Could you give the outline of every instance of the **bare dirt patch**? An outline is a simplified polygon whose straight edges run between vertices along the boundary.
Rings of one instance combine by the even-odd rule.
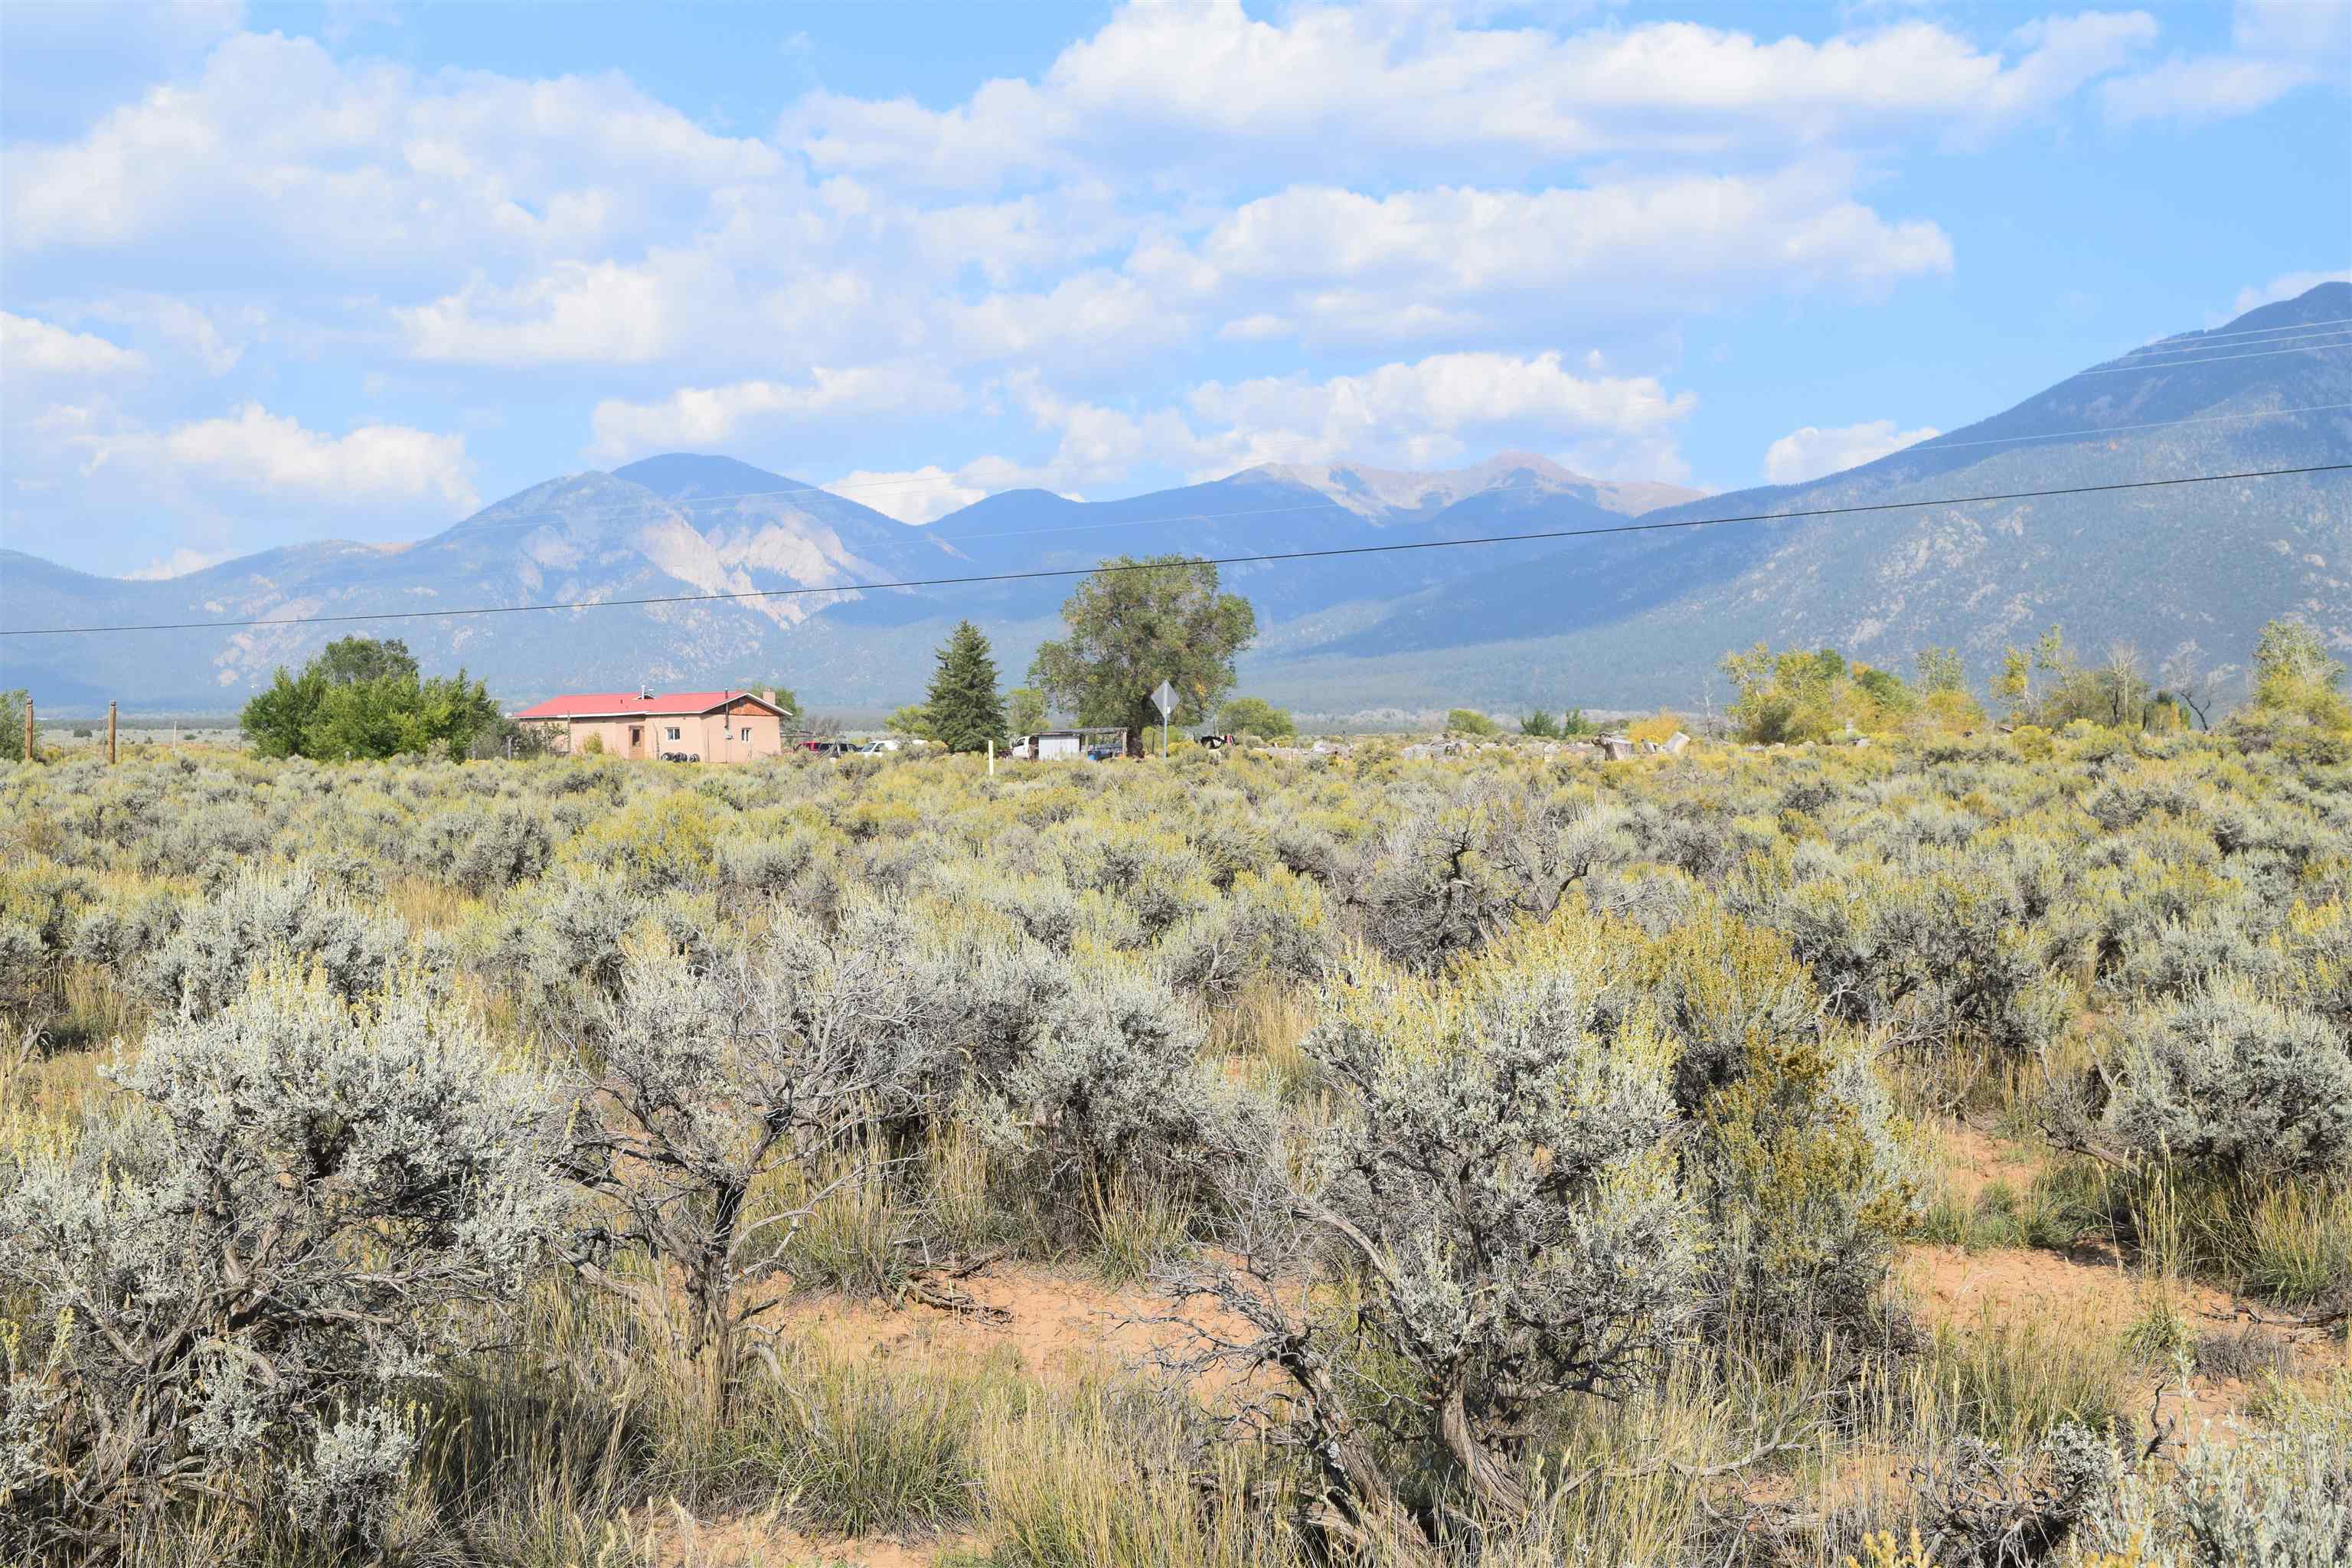
[[[1940,1172],[1950,1195],[1962,1205],[1973,1206],[1985,1190],[1997,1183],[2017,1191],[2029,1187],[2041,1164],[2033,1151],[2023,1145],[2001,1140],[1966,1123],[1953,1122],[1937,1128]]]

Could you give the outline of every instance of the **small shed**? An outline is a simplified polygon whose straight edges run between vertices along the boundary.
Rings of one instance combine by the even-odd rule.
[[[1127,753],[1129,731],[1123,728],[1084,727],[1050,730],[1015,737],[1008,755],[1018,760],[1083,760],[1094,750],[1109,748],[1121,756]]]

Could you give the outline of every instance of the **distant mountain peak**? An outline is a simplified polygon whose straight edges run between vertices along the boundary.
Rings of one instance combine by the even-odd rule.
[[[639,485],[667,499],[767,496],[814,491],[820,489],[724,455],[677,452],[655,455],[612,470],[614,478]]]
[[[1472,465],[1446,470],[1395,470],[1352,464],[1305,465],[1262,465],[1232,476],[1293,484],[1318,491],[1368,518],[1434,511],[1486,491],[1505,489],[1570,496],[1627,516],[1694,499],[1703,492],[1655,481],[1618,481],[1591,479],[1538,454],[1509,449]]]

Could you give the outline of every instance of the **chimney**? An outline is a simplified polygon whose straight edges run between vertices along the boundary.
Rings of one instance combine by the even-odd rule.
[[[761,700],[772,706],[775,705],[776,699],[774,690],[771,689],[761,689],[758,694]]]
[[[650,700],[654,695],[650,682],[641,682],[641,689],[640,696],[642,700]]]

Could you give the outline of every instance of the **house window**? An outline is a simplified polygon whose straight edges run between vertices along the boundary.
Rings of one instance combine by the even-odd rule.
[[[740,737],[742,742],[749,742],[752,738],[752,731],[751,726],[743,726],[740,731]]]
[[[670,741],[675,742],[681,739],[681,732],[678,727],[666,727],[666,738]]]

